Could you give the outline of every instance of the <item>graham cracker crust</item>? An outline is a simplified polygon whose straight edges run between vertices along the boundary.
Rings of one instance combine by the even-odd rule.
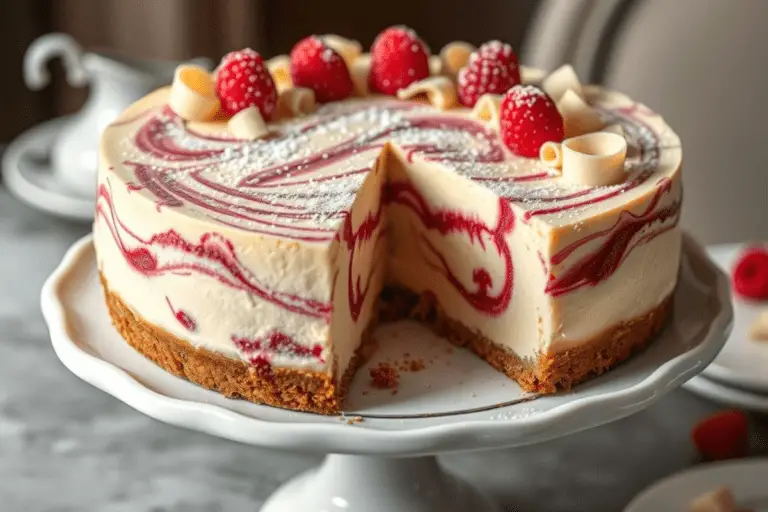
[[[383,293],[382,300],[385,304],[381,316],[386,320],[409,317],[430,325],[435,332],[458,346],[468,348],[496,369],[516,381],[524,391],[550,395],[559,390],[568,390],[574,385],[607,371],[646,347],[663,327],[672,309],[672,294],[644,315],[611,327],[591,339],[570,349],[550,354],[540,353],[535,360],[523,359],[446,315],[429,297],[420,296],[400,288],[390,288]]]
[[[349,385],[357,370],[370,355],[375,343],[370,336],[376,321],[364,333],[364,340],[341,379],[339,387],[335,383],[335,375],[294,369],[251,365],[246,362],[230,358],[204,348],[198,348],[138,316],[117,294],[110,291],[106,279],[100,274],[108,310],[113,323],[123,338],[135,349],[166,371],[231,398],[242,398],[253,402],[289,409],[329,415],[339,413]],[[612,327],[592,339],[571,349],[551,354],[542,353],[534,360],[523,359],[447,316],[432,299],[400,288],[387,287],[382,292],[379,302],[378,321],[392,321],[409,317],[426,323],[438,334],[458,346],[468,348],[496,369],[517,382],[524,391],[546,394],[569,389],[578,383],[605,372],[647,346],[663,326],[672,308],[671,296],[644,315]]]
[[[204,348],[199,348],[152,324],[139,317],[117,294],[110,291],[106,280],[100,272],[100,279],[105,295],[106,304],[113,323],[121,335],[132,347],[166,371],[231,398],[241,398],[254,402],[289,409],[329,415],[340,413],[344,395],[360,362],[360,356],[355,354],[338,387],[335,383],[335,375],[292,369],[251,365],[243,361],[232,359]]]

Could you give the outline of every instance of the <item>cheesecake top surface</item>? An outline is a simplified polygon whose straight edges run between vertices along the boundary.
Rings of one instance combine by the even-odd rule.
[[[148,200],[158,210],[168,209],[213,225],[269,236],[312,242],[331,241],[356,198],[356,194],[384,148],[390,143],[407,162],[434,166],[467,179],[469,190],[485,189],[506,200],[525,221],[556,227],[575,225],[647,197],[680,169],[682,156],[679,138],[658,114],[624,95],[595,86],[584,86],[587,103],[598,111],[607,125],[620,123],[627,139],[626,179],[618,185],[591,187],[565,183],[558,172],[542,164],[541,160],[516,156],[503,145],[497,132],[462,108],[441,111],[422,101],[402,101],[391,97],[373,96],[323,104],[312,115],[269,124],[270,136],[256,141],[238,140],[228,131],[226,121],[186,122],[168,106],[169,88],[159,89],[134,104],[104,131],[101,144],[101,166],[106,167],[109,186],[122,186]]]

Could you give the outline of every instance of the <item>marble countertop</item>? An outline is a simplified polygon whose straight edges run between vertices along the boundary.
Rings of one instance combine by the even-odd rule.
[[[319,462],[319,457],[251,447],[162,424],[143,415],[78,379],[63,367],[52,350],[39,306],[39,291],[46,277],[56,267],[68,246],[89,231],[89,226],[48,217],[19,202],[0,186],[0,386],[0,511],[55,511],[59,512],[256,511],[274,488],[297,473]],[[504,506],[504,511],[619,511],[639,491],[660,478],[690,465],[694,455],[688,439],[690,427],[703,416],[721,408],[680,389],[649,409],[621,421],[555,441],[520,449],[441,456],[442,464],[492,493]],[[754,430],[758,438],[766,433],[764,422]]]

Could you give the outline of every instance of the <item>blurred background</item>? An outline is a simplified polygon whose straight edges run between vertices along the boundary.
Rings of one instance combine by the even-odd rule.
[[[228,50],[249,45],[267,56],[288,52],[296,41],[309,33],[336,33],[360,40],[366,47],[384,26],[401,23],[412,26],[436,52],[448,41],[462,39],[477,44],[497,37],[518,48],[522,62],[551,69],[564,62],[572,62],[585,82],[602,83],[628,93],[664,115],[684,141],[686,198],[682,223],[705,243],[768,239],[768,175],[763,158],[764,124],[768,110],[763,93],[768,87],[768,72],[763,64],[768,44],[768,2],[764,0],[698,0],[692,3],[661,0],[467,0],[446,3],[440,0],[390,0],[374,9],[359,0],[331,0],[320,2],[297,0],[30,0],[21,2],[0,2],[0,62],[4,70],[0,88],[3,115],[0,121],[0,148],[25,130],[45,120],[77,111],[88,96],[87,88],[76,89],[67,85],[60,62],[52,61],[53,83],[42,91],[28,91],[21,74],[24,51],[36,37],[51,32],[66,32],[89,51],[108,49],[131,57],[179,60],[203,55],[215,62]]]
[[[87,94],[87,90],[75,90],[66,85],[61,63],[52,63],[55,86],[40,93],[30,92],[24,84],[21,73],[24,51],[35,38],[49,32],[64,32],[70,34],[87,50],[110,49],[132,57],[180,60],[201,56],[210,57],[215,63],[229,50],[250,46],[266,56],[287,53],[298,40],[312,33],[337,33],[360,41],[367,47],[382,28],[395,24],[407,24],[416,30],[435,51],[451,40],[463,39],[480,43],[493,37],[506,40],[516,48],[520,47],[527,23],[537,6],[537,0],[491,2],[479,9],[470,2],[463,2],[466,12],[460,12],[460,2],[451,7],[441,0],[387,0],[386,7],[377,9],[375,15],[359,0],[339,0],[318,2],[301,0],[30,0],[23,2],[0,2],[0,19],[5,20],[0,36],[0,61],[6,71],[6,78],[0,86],[2,97],[10,99],[5,119],[0,122],[0,140],[7,140],[36,123],[54,116],[72,112],[81,106]]]

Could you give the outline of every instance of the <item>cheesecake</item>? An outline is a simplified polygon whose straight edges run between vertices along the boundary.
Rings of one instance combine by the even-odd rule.
[[[421,88],[439,94],[393,95],[370,89],[373,81],[355,82],[359,61],[375,66],[375,58],[338,51],[353,86],[340,100],[332,96],[348,87],[345,82],[306,103],[284,106],[297,90],[313,90],[277,80],[275,106],[227,112],[238,103],[221,97],[218,112],[197,118],[178,107],[176,84],[153,92],[130,107],[104,130],[101,140],[94,240],[101,281],[111,319],[124,340],[165,370],[228,396],[284,408],[326,414],[341,412],[347,387],[365,358],[375,325],[407,316],[427,324],[455,344],[466,347],[531,393],[554,393],[608,370],[648,344],[662,327],[670,311],[680,263],[681,142],[659,115],[624,95],[595,86],[580,86],[577,93],[600,125],[579,136],[610,135],[626,145],[618,178],[606,185],[566,178],[583,167],[568,150],[590,161],[601,156],[569,143],[567,121],[563,140],[547,141],[563,152],[561,164],[511,151],[504,130],[504,102],[494,116],[462,103],[450,87],[461,87],[461,79],[433,64],[428,72],[436,85]],[[519,89],[547,90],[543,74],[522,68]]]

